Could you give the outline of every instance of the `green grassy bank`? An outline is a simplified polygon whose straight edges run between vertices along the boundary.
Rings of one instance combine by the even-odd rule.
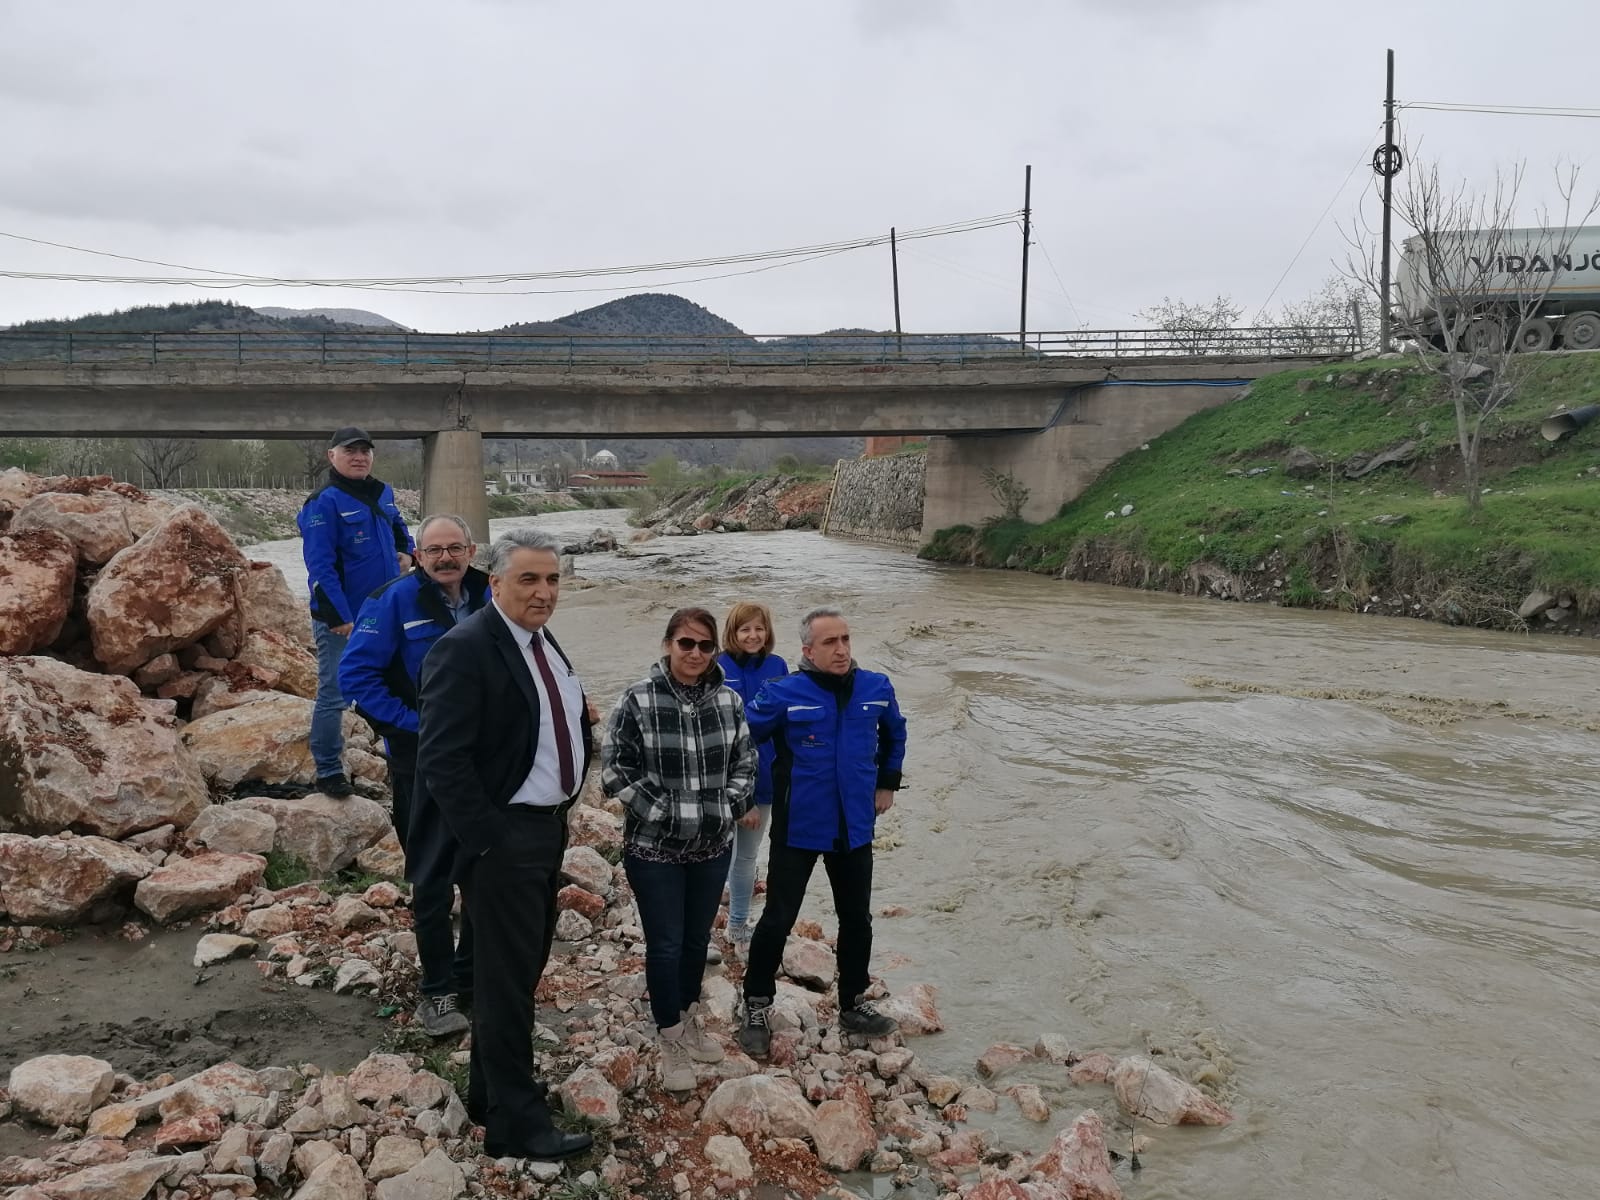
[[[1481,456],[1485,494],[1476,518],[1465,507],[1453,412],[1434,378],[1403,362],[1382,360],[1279,375],[1260,381],[1242,398],[1194,418],[1117,462],[1083,494],[1046,523],[1004,522],[939,530],[923,553],[929,559],[1036,571],[1065,578],[1285,604],[1384,612],[1497,628],[1523,628],[1516,609],[1533,589],[1571,599],[1562,625],[1571,629],[1600,619],[1600,422],[1555,445],[1538,437],[1539,421],[1560,408],[1600,402],[1600,353],[1543,357],[1516,398],[1486,423]],[[1345,467],[1409,441],[1417,442],[1414,460],[1350,480]],[[1292,448],[1309,449],[1323,464],[1309,477],[1289,478],[1283,464]]]

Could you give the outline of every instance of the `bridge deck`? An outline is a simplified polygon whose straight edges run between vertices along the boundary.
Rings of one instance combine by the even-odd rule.
[[[0,330],[0,428],[13,436],[303,437],[306,431],[353,422],[381,437],[413,437],[458,430],[505,437],[610,435],[739,437],[832,434],[971,434],[1036,431],[1061,419],[1067,397],[1085,386],[1119,383],[1214,383],[1243,380],[1348,352],[1353,335],[1348,329],[1271,329],[1206,332],[1084,331],[1030,335],[1026,343],[996,334],[838,334],[776,338],[589,335],[452,335],[400,333],[103,333],[38,330]]]
[[[1355,349],[1356,331],[1346,327],[1262,327],[1214,330],[1087,330],[1033,333],[1024,338],[996,333],[905,334],[881,333],[698,336],[641,334],[433,334],[404,331],[307,333],[231,331],[125,333],[72,330],[0,330],[0,364],[158,366],[182,363],[321,366],[464,367],[704,364],[809,367],[830,364],[907,363],[984,364],[999,359],[1243,356],[1252,359],[1350,353]]]

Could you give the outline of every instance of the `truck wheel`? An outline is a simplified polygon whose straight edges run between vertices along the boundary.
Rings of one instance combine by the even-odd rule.
[[[1517,332],[1515,349],[1522,352],[1538,352],[1550,350],[1555,343],[1555,332],[1551,322],[1543,318],[1534,317],[1523,322]]]
[[[1463,345],[1470,352],[1497,353],[1505,348],[1507,332],[1503,323],[1496,317],[1480,317],[1473,320],[1467,327],[1462,338]]]
[[[1586,311],[1567,316],[1561,323],[1560,331],[1564,348],[1574,350],[1589,350],[1600,349],[1600,312]]]

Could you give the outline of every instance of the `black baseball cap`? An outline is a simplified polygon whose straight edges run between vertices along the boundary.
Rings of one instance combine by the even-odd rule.
[[[345,447],[358,443],[366,443],[370,449],[373,445],[373,440],[366,431],[358,427],[341,427],[333,434],[329,444],[330,448]]]

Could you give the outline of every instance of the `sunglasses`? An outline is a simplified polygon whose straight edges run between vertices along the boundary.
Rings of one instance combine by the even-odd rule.
[[[701,653],[710,654],[716,649],[716,642],[709,640],[698,640],[688,637],[679,637],[674,640],[676,645],[683,653],[688,653],[698,649]]]

